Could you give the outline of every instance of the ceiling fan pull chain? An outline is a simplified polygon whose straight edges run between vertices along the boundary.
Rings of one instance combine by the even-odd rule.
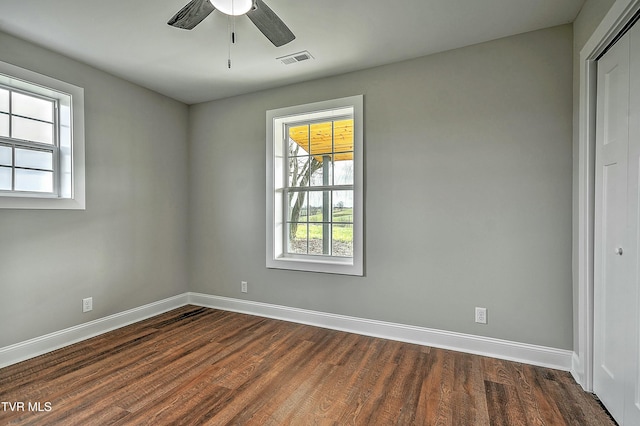
[[[230,36],[228,46],[228,68],[231,69],[231,44],[235,44],[236,40],[235,25],[236,20],[235,19],[235,15],[230,15],[232,16],[227,16],[228,30]],[[234,2],[232,1],[232,12],[233,14],[233,6]]]
[[[236,18],[234,6],[235,2],[234,0],[231,1],[232,7],[232,24],[231,39],[231,43],[234,44],[235,44],[235,38],[236,22]]]
[[[230,36],[228,39],[228,69],[231,69],[231,40],[233,37],[233,32],[231,28],[231,19],[228,15],[227,17],[227,21],[228,33]]]

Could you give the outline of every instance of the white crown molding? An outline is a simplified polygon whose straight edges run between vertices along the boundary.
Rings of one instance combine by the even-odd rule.
[[[452,350],[567,371],[571,371],[573,352],[571,351],[466,334],[360,318],[288,307],[238,299],[195,293],[188,293],[189,303],[200,306],[282,320],[375,337]]]
[[[186,293],[102,318],[15,344],[0,348],[0,368],[26,360],[93,337],[160,314],[188,304],[188,295]]]

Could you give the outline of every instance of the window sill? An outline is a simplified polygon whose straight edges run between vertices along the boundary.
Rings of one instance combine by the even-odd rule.
[[[85,210],[85,204],[84,199],[69,199],[54,197],[36,197],[14,196],[0,196],[0,209],[22,209],[45,210]]]
[[[362,263],[358,262],[353,259],[338,259],[334,258],[328,259],[317,258],[283,257],[279,257],[275,259],[267,259],[267,268],[272,269],[279,269],[333,274],[359,276],[363,276],[363,270]]]

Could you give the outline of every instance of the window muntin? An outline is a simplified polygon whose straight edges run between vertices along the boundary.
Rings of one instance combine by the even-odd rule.
[[[362,132],[363,110],[363,96],[354,96],[345,98],[267,111],[267,267],[285,269],[355,275],[363,275],[363,136]]]

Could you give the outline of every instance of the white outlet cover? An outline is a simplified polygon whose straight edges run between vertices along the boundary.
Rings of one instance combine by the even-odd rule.
[[[487,324],[487,310],[486,308],[476,307],[475,310],[475,322],[478,323],[483,324]]]
[[[87,298],[83,299],[82,308],[83,306],[83,312],[88,312],[92,310],[92,297]]]

